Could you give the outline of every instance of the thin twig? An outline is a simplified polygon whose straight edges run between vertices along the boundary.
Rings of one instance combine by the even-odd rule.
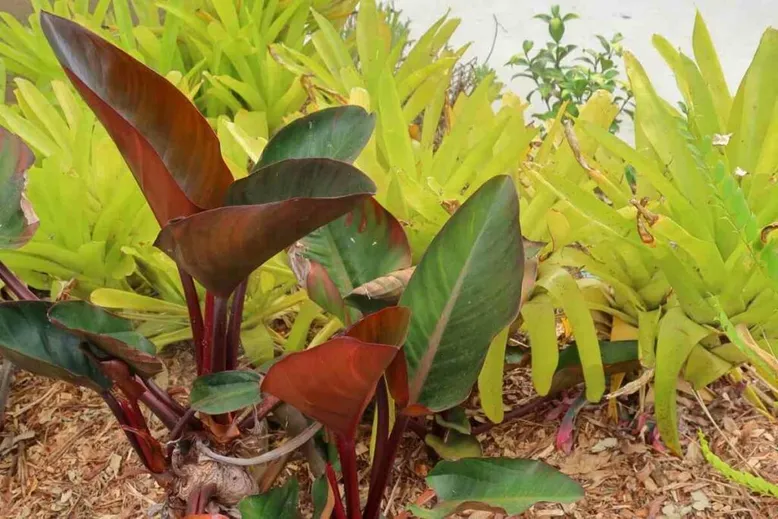
[[[251,466],[265,464],[280,458],[292,452],[303,445],[317,433],[321,429],[322,425],[318,422],[312,424],[302,433],[281,446],[259,456],[251,458],[236,458],[222,455],[215,452],[210,449],[201,442],[196,443],[198,450],[204,455],[216,461],[231,465],[240,466]]]
[[[525,416],[537,410],[550,402],[551,398],[547,396],[545,397],[539,397],[532,400],[523,405],[505,413],[503,421],[500,423],[486,423],[473,427],[471,432],[473,436],[485,433],[496,427],[504,425],[511,421]]]

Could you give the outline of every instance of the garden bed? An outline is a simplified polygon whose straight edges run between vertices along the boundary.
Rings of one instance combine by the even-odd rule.
[[[538,504],[521,517],[629,518],[690,517],[709,518],[724,517],[769,518],[778,505],[778,500],[756,495],[722,477],[703,458],[695,437],[698,427],[707,435],[713,451],[737,469],[760,473],[768,481],[778,481],[778,424],[769,422],[736,394],[733,388],[722,387],[709,408],[725,437],[716,430],[692,396],[679,395],[683,445],[686,453],[683,459],[655,450],[626,427],[608,421],[607,404],[588,407],[578,416],[577,435],[572,453],[567,456],[554,448],[554,436],[560,420],[547,420],[547,410],[496,428],[480,437],[486,455],[542,459],[578,480],[586,490],[586,498],[572,505]],[[17,518],[133,518],[160,517],[164,494],[144,469],[101,398],[90,391],[22,372],[16,375],[5,429],[0,435],[0,490],[4,504],[0,517]],[[426,488],[423,478],[434,465],[422,443],[414,441],[398,457],[398,469],[390,486],[390,513],[399,513],[404,503],[414,502]],[[506,375],[505,403],[514,407],[534,397],[528,371],[520,367]],[[188,385],[189,352],[173,350],[165,359],[172,387]],[[310,484],[303,459],[298,453],[285,470],[297,472],[303,489]],[[360,452],[360,475],[366,476],[369,429],[364,430]],[[152,419],[152,432],[164,439],[164,427]],[[488,512],[474,512],[468,517],[482,519],[496,517]],[[726,442],[731,442],[739,455]]]

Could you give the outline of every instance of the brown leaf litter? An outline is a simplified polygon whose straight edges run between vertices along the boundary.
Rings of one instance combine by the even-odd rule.
[[[722,432],[713,427],[701,407],[691,399],[679,397],[681,432],[685,455],[682,459],[657,451],[627,428],[608,421],[607,404],[588,407],[578,416],[574,451],[567,456],[554,449],[554,436],[560,420],[545,420],[546,410],[494,429],[480,437],[486,455],[536,458],[557,467],[584,485],[587,497],[573,505],[539,504],[518,518],[568,517],[577,518],[763,518],[778,517],[778,500],[757,495],[723,478],[704,461],[695,437],[698,427],[705,432],[715,453],[739,470],[748,470],[778,484],[778,425],[753,410],[730,386],[715,387],[716,399],[707,406]],[[91,519],[160,517],[164,493],[145,472],[101,398],[90,391],[19,372],[16,376],[9,402],[6,428],[0,435],[0,518],[85,518]],[[434,465],[425,446],[410,434],[398,457],[394,479],[388,487],[388,513],[400,514],[408,503],[434,501],[422,479]],[[507,373],[504,402],[513,408],[534,397],[527,369],[519,368]],[[192,374],[184,367],[192,365],[189,351],[171,351],[166,358],[172,387],[188,387]],[[293,473],[300,477],[303,493],[311,487],[304,461],[296,455],[286,467],[282,480]],[[368,475],[369,426],[365,426],[360,451],[360,474],[364,488]],[[472,519],[508,519],[487,511],[460,515]],[[156,420],[151,421],[152,432],[164,441],[165,431]],[[482,420],[474,395],[468,412]]]

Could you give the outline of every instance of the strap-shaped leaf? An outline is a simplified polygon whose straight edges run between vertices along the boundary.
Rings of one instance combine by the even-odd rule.
[[[161,372],[164,368],[162,363],[156,356],[156,347],[141,334],[135,331],[132,323],[128,320],[117,316],[87,302],[74,300],[57,303],[49,311],[49,318],[52,323],[80,337],[94,346],[114,357],[121,359],[131,366],[140,374],[144,376],[152,376]]]
[[[44,12],[41,16],[41,26],[56,56],[71,81],[104,126],[126,160],[158,221],[163,226],[173,218],[191,215],[201,209],[210,209],[221,206],[226,191],[233,179],[222,158],[218,140],[213,130],[191,102],[170,82],[124,52],[85,28],[69,20]]]
[[[155,244],[208,289],[223,297],[227,297],[239,283],[258,267],[276,254],[319,227],[341,216],[375,192],[375,186],[371,180],[351,165],[327,159],[293,159],[273,164],[250,176],[236,182],[230,187],[227,199],[228,206],[204,212],[172,222],[162,230]]]
[[[277,362],[270,368],[261,385],[262,391],[273,395],[346,437],[353,438],[359,421],[374,393],[378,381],[399,350],[394,346],[366,343],[350,337],[339,337],[305,351],[290,354]]]
[[[412,314],[408,338],[404,349],[410,377],[410,402],[435,411],[445,410],[463,401],[469,393],[479,374],[491,340],[516,317],[520,302],[523,265],[522,241],[519,225],[519,204],[515,186],[509,177],[499,176],[488,181],[458,209],[432,242],[414,273],[400,301],[400,305],[411,308]]]
[[[329,158],[351,163],[356,159],[369,140],[375,125],[375,116],[367,113],[362,107],[349,105],[323,109],[295,120],[284,127],[269,140],[254,171],[278,161],[293,158]]]
[[[0,302],[0,346],[3,356],[22,368],[30,372],[100,391],[110,387],[111,383],[98,369],[80,349],[81,339],[53,325],[49,320],[47,313],[52,303],[42,301]]]
[[[257,373],[249,371],[224,371],[198,377],[193,383],[190,398],[192,408],[211,415],[232,412],[259,403],[262,399],[259,387],[260,377]]]
[[[658,427],[663,441],[672,452],[680,456],[682,452],[678,427],[676,393],[678,377],[689,355],[697,343],[713,332],[690,319],[679,307],[673,307],[661,318],[657,340],[656,361],[656,370],[654,378],[655,402],[655,411]]]
[[[413,513],[421,518],[442,519],[462,510],[483,510],[511,516],[522,513],[537,502],[571,503],[584,497],[584,490],[579,484],[556,469],[540,461],[504,458],[472,458],[455,461],[440,461],[427,477],[427,482],[435,491],[438,497],[438,505],[430,511],[413,506]]]
[[[31,151],[19,137],[0,127],[0,249],[15,248],[22,246],[32,237],[38,226],[38,219],[34,212],[30,203],[24,196],[24,190],[26,178],[25,173],[34,164],[34,157]]]

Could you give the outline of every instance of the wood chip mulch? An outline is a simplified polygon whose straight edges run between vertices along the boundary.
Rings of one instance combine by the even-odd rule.
[[[707,407],[720,428],[715,428],[693,397],[678,396],[684,458],[658,451],[627,426],[609,421],[606,405],[589,406],[578,416],[574,449],[567,455],[555,450],[554,438],[560,419],[548,419],[548,409],[501,426],[480,437],[486,455],[538,458],[561,469],[585,486],[586,498],[572,505],[538,504],[519,518],[561,517],[588,518],[778,518],[778,500],[749,492],[719,475],[703,458],[697,440],[697,428],[704,431],[715,453],[737,469],[752,472],[778,484],[778,425],[753,410],[731,387],[715,388],[716,399]],[[143,469],[115,421],[98,396],[89,391],[20,372],[15,377],[4,430],[0,434],[0,518],[86,518],[91,519],[159,517],[164,494]],[[405,443],[399,456],[395,480],[390,486],[390,514],[401,513],[405,505],[420,498],[426,488],[422,479],[434,465],[424,445],[415,438]],[[526,368],[512,370],[506,378],[506,403],[510,408],[534,397]],[[184,385],[191,377],[182,366],[190,365],[188,352],[177,351],[166,358],[172,386]],[[481,510],[460,516],[472,519],[507,519]],[[294,458],[287,470],[306,475],[303,460]],[[367,444],[363,442],[360,449],[362,471],[366,476]],[[164,439],[162,426],[152,421],[153,432]],[[310,484],[302,481],[303,491]]]

